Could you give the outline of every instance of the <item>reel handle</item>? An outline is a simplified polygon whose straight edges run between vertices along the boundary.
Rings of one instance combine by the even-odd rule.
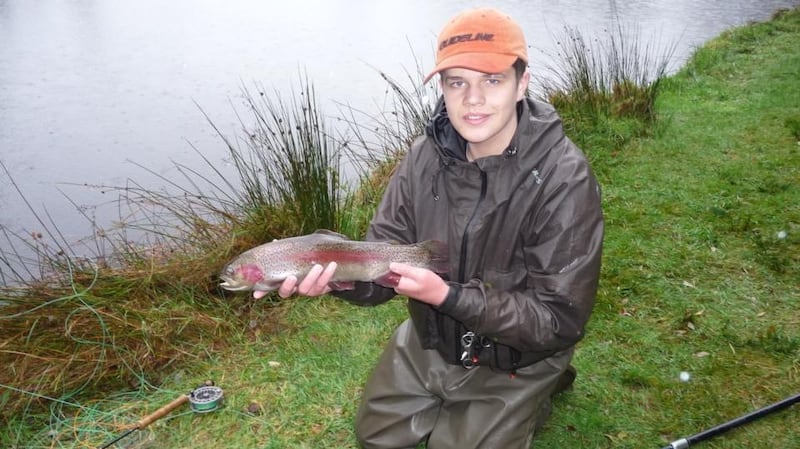
[[[170,413],[177,408],[189,401],[189,395],[184,394],[167,404],[163,406],[151,414],[144,417],[135,424],[134,428],[138,429],[142,429]]]

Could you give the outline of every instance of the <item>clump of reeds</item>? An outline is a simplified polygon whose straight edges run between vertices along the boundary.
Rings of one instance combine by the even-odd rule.
[[[252,112],[254,123],[249,126],[244,122],[246,152],[235,148],[229,142],[230,155],[242,182],[238,199],[241,212],[258,214],[248,218],[267,223],[282,223],[284,228],[279,232],[280,236],[304,234],[321,228],[335,229],[346,192],[340,179],[340,166],[342,152],[325,123],[312,85],[306,81],[305,86],[294,98],[286,102],[277,95],[275,100],[261,89],[255,94],[245,88],[244,97],[247,108]]]
[[[643,42],[639,29],[630,30],[618,23],[613,30],[601,38],[587,38],[579,30],[566,26],[562,36],[553,37],[557,42],[558,52],[552,64],[546,67],[546,74],[536,82],[538,95],[553,104],[566,119],[571,136],[578,139],[588,134],[610,134],[610,142],[616,147],[609,150],[616,150],[630,137],[647,131],[656,118],[655,104],[674,52],[675,45],[658,48],[653,40]]]

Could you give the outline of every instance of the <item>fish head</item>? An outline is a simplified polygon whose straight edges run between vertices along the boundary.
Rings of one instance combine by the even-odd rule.
[[[223,288],[230,291],[236,291],[251,290],[255,289],[257,285],[263,284],[264,274],[258,265],[252,263],[238,264],[233,263],[226,266],[220,275],[222,281],[219,285]]]

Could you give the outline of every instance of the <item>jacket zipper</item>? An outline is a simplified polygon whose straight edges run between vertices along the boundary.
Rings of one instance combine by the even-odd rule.
[[[468,230],[477,214],[481,204],[485,198],[487,190],[487,176],[485,172],[481,170],[481,189],[479,198],[472,215],[468,221],[463,232],[460,252],[459,275],[459,282],[463,283],[467,281],[465,278],[467,249],[469,241]]]
[[[469,241],[468,231],[479,210],[481,205],[485,198],[487,189],[487,173],[481,170],[481,189],[479,197],[474,210],[467,223],[463,232],[460,253],[458,277],[458,282],[462,283],[466,282],[466,265],[467,249]],[[462,350],[461,345],[461,339],[462,335],[465,330],[463,325],[458,325],[454,327],[455,332],[454,345],[454,354],[458,357]]]

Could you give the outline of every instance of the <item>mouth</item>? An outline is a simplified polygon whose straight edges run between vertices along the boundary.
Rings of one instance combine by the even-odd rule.
[[[462,116],[463,120],[467,123],[471,125],[479,125],[487,121],[490,116],[489,114],[469,113]]]
[[[249,286],[246,285],[232,279],[222,276],[223,281],[218,286],[229,291],[241,291],[249,289]]]

